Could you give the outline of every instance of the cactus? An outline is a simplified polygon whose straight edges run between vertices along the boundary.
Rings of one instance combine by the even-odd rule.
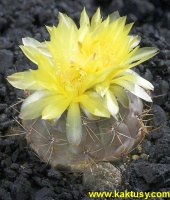
[[[66,113],[63,113],[59,119],[55,120],[44,120],[40,118],[29,120],[24,120],[23,125],[26,131],[26,136],[27,140],[40,158],[40,159],[58,169],[71,172],[83,172],[84,184],[87,187],[94,190],[99,190],[114,189],[121,181],[120,171],[112,166],[110,174],[106,173],[105,177],[104,173],[107,163],[103,164],[101,163],[104,162],[116,161],[133,149],[136,145],[140,143],[143,137],[144,128],[140,122],[142,116],[143,104],[139,98],[132,94],[127,92],[128,97],[130,101],[128,109],[120,105],[120,110],[119,116],[118,120],[113,117],[107,118],[103,118],[96,120],[89,120],[82,112],[81,114],[83,130],[83,135],[84,137],[78,146],[74,146],[68,142],[66,131]],[[101,177],[101,173],[105,178],[105,179]],[[107,179],[111,179],[109,183]],[[106,179],[106,182],[103,181]]]
[[[46,27],[50,34],[50,41],[40,42],[28,37],[23,39],[23,45],[20,46],[25,55],[38,66],[38,70],[30,70],[26,72],[20,72],[7,77],[8,81],[15,87],[21,89],[27,90],[31,93],[23,102],[20,115],[23,125],[27,131],[27,139],[30,145],[44,162],[48,162],[54,167],[70,171],[84,171],[85,177],[84,176],[85,183],[90,183],[87,175],[90,169],[95,169],[96,177],[100,175],[100,170],[104,165],[103,173],[107,175],[109,171],[109,165],[101,162],[115,161],[126,154],[142,140],[145,130],[143,129],[142,116],[143,104],[141,99],[152,102],[152,100],[145,90],[153,90],[153,85],[148,81],[144,79],[131,69],[132,68],[157,54],[157,49],[152,47],[147,47],[139,48],[140,37],[128,35],[133,24],[125,25],[126,17],[120,17],[117,11],[113,13],[103,22],[100,13],[100,9],[98,9],[90,21],[84,8],[80,18],[80,28],[78,28],[71,18],[64,14],[59,13],[59,23],[58,27]],[[120,182],[120,176],[118,175],[118,182]]]
[[[118,159],[129,152],[132,148],[142,140],[143,136],[142,131],[143,127],[139,122],[139,118],[142,112],[143,104],[141,100],[132,94],[128,93],[130,101],[129,107],[125,108],[120,105],[120,115],[118,120],[113,117],[108,118],[102,118],[98,120],[90,120],[82,113],[81,117],[83,122],[83,137],[81,142],[78,146],[74,146],[70,144],[67,138],[66,131],[66,113],[63,113],[61,117],[55,121],[49,120],[44,120],[40,118],[31,120],[27,120],[23,121],[24,128],[27,132],[26,137],[29,142],[31,146],[36,152],[43,161],[50,163],[54,167],[70,171],[81,171],[85,168],[94,165],[98,162],[105,161],[114,161]]]

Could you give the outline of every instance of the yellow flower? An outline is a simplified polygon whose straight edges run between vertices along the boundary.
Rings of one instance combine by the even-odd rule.
[[[113,13],[103,20],[100,14],[100,9],[98,9],[90,21],[85,9],[81,12],[80,22],[80,27],[78,28],[72,19],[65,14],[59,13],[59,23],[57,27],[47,27],[50,37],[50,41],[46,41],[41,43],[31,38],[24,38],[21,48],[24,53],[30,60],[38,65],[38,69],[25,72],[16,73],[6,78],[15,88],[32,90],[32,94],[23,102],[21,109],[20,117],[24,119],[32,119],[40,116],[44,119],[50,119],[59,118],[63,112],[67,110],[67,117],[66,132],[69,142],[74,145],[78,145],[82,137],[82,128],[81,111],[89,118],[94,119],[97,117],[106,117],[115,116],[119,111],[118,100],[123,106],[128,107],[129,101],[125,91],[127,90],[139,97],[147,101],[151,101],[150,96],[146,93],[144,89],[154,90],[152,84],[130,69],[152,57],[157,53],[157,49],[152,47],[139,48],[140,37],[129,35],[133,23],[125,25],[126,17],[120,17],[117,11]]]

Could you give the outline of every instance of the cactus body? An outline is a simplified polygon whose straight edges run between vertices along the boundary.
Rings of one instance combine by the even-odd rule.
[[[142,127],[139,121],[139,117],[142,112],[143,104],[141,100],[137,97],[130,93],[127,93],[130,103],[128,108],[124,108],[124,107],[120,105],[120,116],[116,119],[112,117],[108,119],[104,118],[101,118],[97,120],[89,120],[82,113],[83,131],[83,137],[81,143],[77,146],[71,145],[67,139],[66,132],[66,113],[62,114],[60,118],[52,121],[46,120],[39,118],[32,120],[27,120],[23,121],[23,124],[28,131],[27,135],[27,139],[31,146],[42,160],[49,163],[53,166],[57,168],[66,170],[71,171],[83,171],[87,167],[96,165],[96,163],[104,161],[105,162],[118,160],[121,157],[126,154],[136,145],[140,142],[143,136],[142,133]]]

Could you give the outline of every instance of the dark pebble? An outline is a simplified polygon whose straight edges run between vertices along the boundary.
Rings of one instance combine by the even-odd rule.
[[[165,104],[165,106],[168,112],[170,112],[170,101],[167,101]]]
[[[17,200],[30,200],[31,192],[31,184],[28,180],[21,176],[19,176],[14,182],[12,194],[14,199]]]
[[[142,147],[145,153],[148,154],[149,154],[149,149],[150,151],[151,145],[152,145],[150,141],[146,140],[144,140],[142,144]]]
[[[0,123],[0,130],[2,128],[6,128],[12,126],[15,122],[15,120],[10,120],[8,121],[7,121]]]
[[[13,63],[13,57],[14,59],[13,53],[12,51],[4,49],[0,49],[0,73],[4,74],[7,69],[11,67],[12,67]]]
[[[76,190],[74,191],[72,191],[73,199],[78,200],[80,195],[80,192]]]
[[[52,187],[52,186],[49,179],[43,178],[41,178],[37,176],[33,176],[32,179],[37,186],[42,187]]]
[[[0,96],[3,97],[5,96],[7,91],[6,90],[6,86],[2,86],[2,88],[0,85]]]
[[[143,18],[148,16],[153,12],[155,8],[154,9],[154,5],[149,2],[145,0],[141,1],[136,0],[133,0],[129,1],[125,1],[125,9],[129,10],[128,11],[128,12],[132,12],[137,18],[137,20],[141,20]]]
[[[12,200],[11,196],[9,192],[2,188],[0,188],[0,199],[5,200]]]
[[[5,114],[1,114],[0,117],[0,123],[6,121],[7,119],[7,115]]]
[[[17,150],[13,152],[11,158],[13,162],[16,162],[19,154],[19,150],[17,148]]]
[[[35,167],[33,169],[34,174],[42,174],[46,173],[47,167],[47,165],[43,163],[41,164],[43,165],[35,165]]]
[[[19,169],[20,165],[17,163],[13,163],[10,165],[10,169],[17,170]]]
[[[162,78],[158,76],[157,77],[156,83],[155,81],[154,84],[155,88],[154,93],[155,95],[154,102],[159,105],[164,105],[166,100],[165,100],[166,98],[170,87],[168,82],[166,80],[162,80]]]
[[[32,169],[26,169],[28,168],[24,169],[21,171],[21,175],[26,178],[30,177],[32,174]]]
[[[57,194],[61,194],[63,192],[63,188],[59,187],[59,186],[55,187],[54,189]]]
[[[22,44],[22,38],[26,37],[30,37],[32,36],[30,32],[25,29],[23,29],[20,27],[21,28],[17,28],[9,29],[11,30],[7,32],[6,37],[9,37],[10,38],[10,42],[12,42],[16,44],[14,45],[18,45]]]
[[[62,192],[61,196],[60,194],[60,199],[71,200],[75,199],[76,200],[77,200],[77,195],[76,197],[72,197],[74,196],[69,192],[70,193]]]
[[[8,180],[14,181],[17,175],[17,174],[14,170],[7,168],[5,169],[4,170],[5,176],[6,176]]]
[[[153,115],[153,123],[154,127],[161,127],[159,128],[166,126],[167,122],[166,121],[166,114],[163,109],[159,106],[157,105],[153,105],[151,113],[152,111]]]
[[[1,165],[4,166],[5,166],[9,167],[12,163],[11,158],[9,156],[8,158],[1,161]]]
[[[16,72],[14,68],[12,69],[7,69],[5,72],[5,77],[9,76],[10,75],[11,75]],[[8,83],[7,83],[10,89],[11,87],[14,91],[14,87],[13,89],[12,86]]]
[[[165,20],[166,25],[165,25],[170,31],[170,14],[169,12],[166,16],[166,20],[165,18],[166,22]]]
[[[155,164],[151,164],[147,162],[143,161],[141,161],[131,164],[131,166],[132,172],[130,173],[135,173],[137,177],[138,176],[141,177],[146,181],[149,186],[154,185],[155,189],[156,188],[159,186],[163,186],[164,183],[168,177],[167,175],[170,173],[170,165]]]
[[[168,57],[169,59],[169,50],[165,49],[161,49],[163,50],[160,50],[159,54],[159,58],[160,58],[166,62],[169,62]]]
[[[6,110],[5,109],[9,106],[8,105],[4,103],[0,103],[0,111]]]
[[[5,37],[0,37],[0,42],[1,46],[0,44],[0,49],[11,49],[12,48],[12,44],[9,40],[9,38]]]
[[[57,195],[54,191],[46,187],[43,187],[43,188],[37,191],[35,195],[35,200],[40,200],[47,199],[51,200],[49,199],[53,200],[51,199],[60,200]]]
[[[10,154],[11,152],[11,147],[10,146],[6,146],[5,149],[4,153],[6,154]]]
[[[152,82],[153,78],[153,76],[150,70],[148,69],[147,68],[143,76],[143,78],[144,78],[149,81]]]
[[[62,176],[60,172],[52,168],[48,171],[47,177],[48,176],[50,178],[54,179],[58,179],[58,180],[62,178]]]
[[[1,145],[8,147],[9,146],[12,144],[16,143],[15,142],[13,138],[10,137],[3,140],[0,140],[1,141]]]
[[[8,191],[12,191],[11,190],[13,187],[13,181],[10,181],[6,179],[4,180],[3,178],[1,184],[2,182],[2,188],[3,188]]]

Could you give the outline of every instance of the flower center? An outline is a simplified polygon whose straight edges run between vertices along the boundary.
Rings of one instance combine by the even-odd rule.
[[[58,65],[58,67],[57,74],[56,74],[60,80],[64,88],[66,87],[64,86],[71,86],[71,87],[79,89],[81,86],[82,81],[86,75],[87,74],[83,69],[79,67],[72,61],[70,61],[70,62],[66,64],[61,66],[62,65]]]

